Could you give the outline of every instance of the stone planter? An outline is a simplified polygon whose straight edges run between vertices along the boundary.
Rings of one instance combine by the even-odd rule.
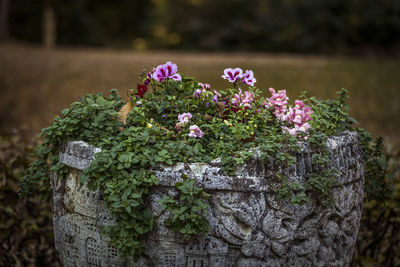
[[[160,182],[148,199],[151,210],[155,219],[155,227],[145,240],[146,253],[138,263],[128,262],[123,263],[116,249],[108,245],[108,240],[99,233],[100,226],[115,223],[102,204],[102,194],[98,192],[90,192],[85,186],[79,187],[79,178],[82,171],[89,166],[95,152],[99,150],[83,142],[68,142],[60,153],[60,161],[71,167],[68,177],[62,180],[52,175],[51,180],[53,191],[55,244],[64,266],[178,266],[346,266],[350,264],[359,228],[363,199],[364,169],[359,138],[356,132],[346,132],[328,140],[328,146],[331,151],[331,165],[339,170],[338,181],[342,186],[334,190],[334,205],[330,207],[323,206],[314,199],[304,205],[292,205],[275,197],[269,183],[273,174],[268,164],[261,161],[256,158],[237,171],[236,177],[225,176],[220,169],[220,164],[217,160],[208,164],[187,164],[179,163],[172,167],[159,167],[155,170]],[[176,194],[173,184],[180,179],[182,173],[186,173],[208,192],[212,195],[209,200],[210,208],[208,217],[210,224],[209,234],[187,242],[178,234],[163,226],[162,222],[169,215],[162,211],[157,200],[168,194]],[[306,173],[312,170],[311,158],[312,152],[304,143],[301,154],[297,155],[297,164],[284,171],[288,174],[291,179],[302,183]]]

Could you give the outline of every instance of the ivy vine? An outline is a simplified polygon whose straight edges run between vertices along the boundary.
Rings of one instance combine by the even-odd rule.
[[[152,230],[154,224],[152,216],[145,201],[152,187],[157,185],[158,179],[151,169],[160,164],[172,165],[178,162],[208,162],[219,157],[223,164],[223,171],[230,175],[234,175],[236,168],[254,155],[253,148],[258,147],[261,159],[272,164],[288,167],[296,162],[296,155],[301,150],[297,142],[306,136],[294,137],[282,131],[283,121],[274,120],[270,110],[265,109],[258,111],[244,109],[232,111],[233,107],[228,104],[223,106],[216,102],[193,97],[193,92],[198,88],[198,84],[193,78],[183,76],[181,82],[168,79],[161,83],[151,82],[153,93],[138,96],[134,89],[130,101],[134,104],[124,124],[118,118],[118,112],[124,104],[116,90],[112,90],[106,98],[102,94],[87,95],[67,109],[62,111],[62,115],[56,118],[50,126],[42,130],[43,142],[36,148],[34,153],[37,159],[31,163],[21,183],[21,194],[26,195],[37,193],[47,200],[51,197],[49,178],[51,172],[55,173],[61,178],[66,176],[68,169],[58,161],[58,150],[66,141],[83,140],[102,149],[81,177],[81,184],[87,183],[90,190],[101,190],[104,195],[104,202],[117,224],[103,228],[103,233],[111,238],[111,244],[117,248],[122,256],[132,256],[137,260],[143,252],[143,236]],[[316,153],[312,160],[321,167],[313,173],[308,174],[304,186],[291,182],[282,173],[276,172],[277,187],[276,192],[281,199],[288,199],[293,205],[308,202],[310,193],[318,195],[321,199],[329,201],[332,196],[332,190],[336,186],[335,173],[327,168],[329,161],[329,152],[325,145],[327,138],[347,130],[358,130],[361,136],[366,164],[366,192],[368,196],[379,200],[388,192],[384,181],[385,168],[382,158],[382,139],[378,139],[375,145],[371,146],[371,137],[367,132],[353,127],[355,120],[350,117],[346,103],[347,91],[342,89],[337,100],[321,100],[301,94],[303,101],[312,107],[314,112],[311,123],[311,129],[307,134],[309,144]],[[184,174],[183,181],[174,184],[179,193],[176,197],[167,197],[161,200],[162,207],[170,213],[170,217],[165,221],[166,226],[184,235],[186,239],[208,232],[208,223],[206,217],[208,194],[196,185],[195,180],[188,179]],[[177,130],[177,116],[183,113],[192,113],[191,121],[200,127],[204,132],[204,138],[190,138],[188,124]],[[228,99],[234,94],[236,89],[230,89],[226,91],[220,91],[220,100]],[[262,98],[254,100],[254,107],[263,106]],[[254,95],[257,96],[262,92],[252,87]]]

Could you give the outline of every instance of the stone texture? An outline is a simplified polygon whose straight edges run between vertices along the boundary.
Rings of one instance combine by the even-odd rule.
[[[101,150],[82,142],[69,142],[60,150],[60,161],[72,168],[66,179],[59,179],[52,174],[51,179],[53,194],[55,243],[64,266],[258,266],[346,266],[350,264],[359,228],[363,199],[364,169],[359,138],[356,132],[346,132],[328,140],[328,146],[331,152],[331,166],[338,171],[337,180],[342,185],[334,190],[334,205],[330,207],[322,206],[315,198],[305,205],[292,205],[276,198],[272,192],[273,173],[270,163],[263,162],[257,157],[238,168],[234,177],[225,175],[221,170],[221,164],[218,159],[208,164],[200,163],[179,163],[171,167],[159,166],[154,170],[160,179],[159,186],[155,187],[148,199],[149,206],[155,219],[155,229],[146,236],[145,246],[145,254],[137,264],[132,261],[122,262],[116,249],[108,245],[108,239],[98,234],[101,226],[115,223],[103,205],[101,192],[89,192],[86,186],[80,187],[78,183],[81,171],[88,167],[96,152]],[[161,209],[157,201],[164,196],[176,194],[173,184],[180,179],[183,172],[193,178],[210,194],[208,217],[210,224],[210,230],[207,236],[186,241],[178,234],[163,226],[163,222],[169,215]],[[302,144],[302,150],[297,156],[297,163],[289,168],[278,170],[289,176],[291,180],[303,183],[307,173],[318,167],[311,164],[311,157],[314,152],[306,144]]]

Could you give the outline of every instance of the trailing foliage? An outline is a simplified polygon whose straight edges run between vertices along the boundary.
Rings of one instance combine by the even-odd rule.
[[[128,107],[132,109],[122,120],[118,120],[118,112],[124,103],[114,89],[108,98],[101,95],[88,95],[64,110],[61,117],[57,117],[52,125],[42,130],[43,142],[35,151],[36,160],[28,168],[22,182],[21,193],[26,194],[37,192],[48,200],[50,195],[49,175],[52,171],[62,178],[68,170],[58,160],[58,149],[64,142],[72,140],[83,140],[101,148],[101,152],[97,153],[94,160],[81,177],[81,184],[87,183],[90,190],[101,190],[104,195],[104,202],[117,223],[103,228],[103,233],[111,238],[111,244],[119,250],[122,256],[132,255],[137,261],[143,251],[142,237],[152,230],[154,222],[146,202],[152,188],[157,185],[158,179],[152,170],[158,165],[172,165],[178,162],[209,162],[217,158],[221,160],[224,173],[234,175],[238,167],[257,154],[263,160],[269,163],[274,172],[276,194],[283,199],[287,199],[294,204],[307,203],[311,194],[317,196],[320,201],[329,203],[332,197],[332,189],[337,186],[335,171],[329,169],[329,152],[326,146],[327,137],[354,129],[351,124],[355,122],[349,115],[346,103],[347,91],[342,89],[337,100],[321,100],[303,95],[303,101],[296,99],[294,108],[288,106],[288,99],[284,90],[276,92],[271,88],[271,98],[259,98],[261,91],[254,87],[255,79],[252,71],[244,72],[240,69],[226,69],[223,78],[233,83],[233,87],[225,91],[212,91],[209,85],[196,82],[193,78],[178,74],[176,65],[168,62],[143,78],[144,84],[131,91]],[[179,193],[174,197],[166,197],[161,202],[171,215],[164,224],[188,238],[208,231],[208,223],[206,218],[207,194],[184,174],[182,182],[174,184]],[[318,168],[307,174],[305,185],[292,182],[282,171],[295,163],[302,144],[306,139],[314,153],[312,163]],[[370,172],[368,195],[378,199],[385,190],[385,182],[376,183],[372,176],[378,173],[384,176],[384,166],[380,165],[381,141],[370,152],[366,146],[367,173]],[[237,86],[248,86],[250,90],[242,92]],[[368,140],[364,138],[363,145],[367,146]],[[152,93],[145,92],[152,86]]]
[[[193,235],[197,235],[200,233],[206,233],[209,227],[209,223],[204,216],[207,214],[207,209],[209,206],[204,200],[209,199],[209,194],[205,193],[202,188],[197,187],[195,184],[196,180],[192,179],[188,180],[187,175],[182,175],[183,181],[175,183],[175,188],[180,192],[176,197],[167,196],[160,200],[163,210],[167,209],[170,213],[170,217],[164,221],[165,225],[173,230],[182,233],[186,239],[190,239]]]
[[[71,108],[63,109],[61,118],[57,116],[50,126],[42,130],[43,142],[36,147],[33,154],[38,159],[31,163],[22,179],[20,191],[22,195],[27,195],[38,192],[42,199],[50,200],[51,196],[51,191],[49,179],[50,171],[56,172],[58,176],[62,177],[66,174],[67,170],[58,160],[59,147],[65,142],[73,140],[85,140],[94,145],[99,145],[101,139],[109,135],[112,136],[118,134],[118,128],[123,125],[116,120],[118,114],[117,112],[121,106],[122,102],[120,97],[115,90],[111,90],[109,98],[104,98],[101,93],[94,95],[87,95],[78,102],[72,103]]]

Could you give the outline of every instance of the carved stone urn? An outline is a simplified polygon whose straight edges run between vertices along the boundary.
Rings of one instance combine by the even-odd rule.
[[[328,140],[328,147],[331,153],[331,166],[338,170],[337,180],[340,185],[334,189],[334,204],[329,206],[324,206],[314,197],[305,205],[294,205],[277,198],[270,183],[274,174],[268,162],[263,162],[256,157],[238,170],[235,176],[227,176],[221,170],[221,164],[218,160],[208,163],[179,163],[171,167],[158,166],[155,171],[160,180],[159,185],[153,189],[148,201],[155,223],[153,231],[148,234],[144,242],[146,250],[139,262],[135,263],[129,259],[123,263],[116,249],[108,244],[108,239],[100,234],[101,226],[116,223],[103,205],[101,192],[90,192],[85,185],[81,187],[79,181],[82,171],[89,166],[94,154],[101,150],[82,142],[69,142],[60,150],[60,161],[71,167],[67,179],[60,179],[52,175],[51,180],[53,191],[55,244],[64,266],[244,266],[346,266],[350,264],[357,237],[362,209],[364,176],[363,156],[357,132],[345,132]],[[177,193],[173,186],[175,182],[180,180],[183,173],[197,180],[197,184],[205,189],[210,195],[208,217],[210,224],[210,230],[207,236],[187,241],[179,234],[166,228],[162,223],[169,215],[162,210],[158,200],[167,194],[172,195]],[[297,154],[297,163],[285,170],[292,181],[304,183],[306,174],[316,167],[311,162],[312,152],[304,142],[301,153]]]

